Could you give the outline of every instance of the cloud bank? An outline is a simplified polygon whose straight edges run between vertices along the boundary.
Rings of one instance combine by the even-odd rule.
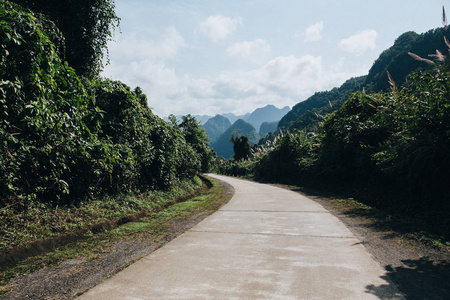
[[[325,66],[321,55],[273,55],[271,45],[264,39],[259,38],[252,40],[232,43],[222,49],[223,58],[238,62],[237,67],[223,68],[214,73],[194,74],[193,70],[182,71],[173,67],[193,49],[173,26],[161,29],[132,35],[120,36],[116,42],[110,44],[111,64],[105,68],[103,75],[131,85],[141,87],[148,97],[149,105],[157,115],[166,116],[170,114],[181,115],[189,113],[214,115],[218,113],[232,112],[238,114],[246,113],[270,103],[280,107],[291,106],[306,99],[317,91],[327,90],[340,85],[347,79],[361,74],[342,71],[345,67],[345,62],[341,61],[330,66]],[[232,33],[241,21],[220,16],[206,18],[203,31],[209,34],[212,40],[224,39]],[[358,53],[371,49],[375,41],[376,32],[366,31],[341,41],[339,45],[343,50]],[[312,30],[309,39],[321,32],[322,25],[317,22],[319,30]]]
[[[259,62],[265,58],[271,51],[271,47],[266,40],[261,39],[257,39],[253,41],[245,41],[240,43],[236,43],[232,45],[227,48],[227,52],[230,56],[235,57],[246,59],[255,62]]]
[[[236,18],[230,18],[226,16],[218,15],[210,16],[205,20],[200,23],[198,27],[198,30],[214,42],[217,42],[225,39],[236,29],[238,25],[242,24],[242,20],[240,17]]]
[[[322,32],[324,28],[324,26],[323,21],[321,21],[317,23],[312,25],[307,28],[304,34],[304,41],[307,42],[314,42],[318,41],[322,39]]]
[[[372,30],[367,30],[359,32],[352,36],[348,38],[344,39],[339,42],[339,46],[341,50],[359,55],[360,55],[370,50],[374,50],[376,46],[376,40],[378,35],[375,30],[371,29]]]

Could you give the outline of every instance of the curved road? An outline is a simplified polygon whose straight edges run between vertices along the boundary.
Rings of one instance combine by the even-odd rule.
[[[112,277],[83,295],[78,299],[303,299],[403,299],[402,295],[387,278],[384,269],[369,255],[360,241],[335,217],[317,203],[297,193],[272,186],[216,175],[209,175],[231,184],[235,189],[235,194],[227,205],[176,239]]]

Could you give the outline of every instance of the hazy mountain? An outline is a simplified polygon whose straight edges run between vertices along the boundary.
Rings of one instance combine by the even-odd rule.
[[[201,127],[204,128],[210,139],[210,144],[213,142],[231,126],[229,119],[221,115],[217,115],[214,117],[207,120],[206,123]]]
[[[196,118],[196,120],[201,122],[202,125],[207,123],[206,122],[211,118],[212,118],[212,116],[206,115],[191,115]]]
[[[277,129],[279,121],[274,121],[276,122],[263,122],[260,127],[259,132],[259,134],[261,138],[265,137],[268,133],[273,132],[275,132]]]
[[[243,115],[236,115],[232,113],[224,113],[219,115],[228,119],[230,123],[230,127],[234,123],[239,119],[241,119],[253,125],[258,132],[260,125],[264,122],[270,122],[279,121],[286,113],[290,111],[289,107],[287,106],[281,109],[278,108],[273,105],[268,105],[262,108],[258,108],[251,113],[247,113]],[[217,117],[217,114],[215,117],[207,115],[191,115],[196,118],[196,120],[201,122],[202,126],[207,124],[208,120],[213,119]],[[177,120],[181,120],[181,116],[177,116]],[[166,121],[168,121],[168,117],[162,118]],[[212,140],[214,139],[210,137]]]
[[[229,119],[230,123],[234,123],[239,119],[246,120],[250,114],[251,113],[247,113],[243,115],[236,115],[232,113],[225,113],[221,115]]]
[[[241,119],[239,119],[221,135],[217,139],[217,140],[210,145],[214,149],[218,156],[221,156],[227,159],[233,157],[233,144],[230,142],[233,132],[237,132],[239,136],[243,135],[248,137],[250,144],[256,144],[259,140],[259,136],[256,131],[254,127],[250,124]]]
[[[254,111],[246,118],[244,120],[249,123],[253,125],[258,132],[260,127],[263,122],[273,122],[278,121],[291,110],[287,105],[281,109],[278,108],[273,105],[268,105],[262,108],[259,108]]]

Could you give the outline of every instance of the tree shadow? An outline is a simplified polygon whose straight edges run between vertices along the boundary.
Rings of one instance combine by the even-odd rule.
[[[398,288],[403,295],[408,299],[450,299],[450,263],[445,261],[434,261],[424,257],[417,260],[402,260],[403,266],[393,267],[391,265],[385,266],[387,273],[381,278],[391,283],[378,286],[370,285],[366,286],[366,292],[374,295],[381,299],[395,299],[399,296],[386,296],[385,291],[393,286]]]
[[[433,214],[427,215],[428,211],[423,211],[422,216],[407,213],[406,207],[394,207],[396,206],[376,208],[378,206],[368,203],[365,207],[365,201],[358,198],[355,200],[362,205],[350,205],[339,211],[344,215],[351,217],[361,217],[371,221],[364,225],[361,225],[375,230],[379,232],[386,232],[384,239],[389,239],[401,235],[407,238],[419,240],[419,238],[430,245],[435,241],[445,248],[448,241],[450,247],[450,237],[443,234],[449,230],[443,226],[439,229],[437,225],[442,223],[431,221]],[[309,199],[353,199],[349,193],[343,193],[331,191],[321,191],[311,188],[295,187],[290,190],[306,195]]]

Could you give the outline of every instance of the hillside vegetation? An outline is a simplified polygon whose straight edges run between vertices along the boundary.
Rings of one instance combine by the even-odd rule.
[[[216,115],[215,117],[208,119],[206,123],[201,127],[204,128],[207,133],[209,138],[210,138],[210,143],[213,142],[225,132],[232,125],[228,119],[220,115]]]
[[[290,112],[289,112],[279,121],[278,128],[283,130],[290,129],[299,129],[309,131],[315,131],[319,123],[322,119],[321,116],[331,112],[342,106],[351,93],[362,89],[362,84],[366,77],[365,75],[360,77],[354,78],[348,80],[338,88],[335,88],[329,91],[318,92],[306,100],[295,105]]]
[[[75,64],[77,68],[72,68],[70,57],[84,57],[85,52],[75,53],[77,49],[64,34],[76,29],[63,27],[66,31],[61,32],[55,24],[61,24],[66,12],[59,4],[54,7],[35,7],[31,1],[17,1],[46,14],[39,14],[8,1],[0,1],[0,206],[2,213],[27,210],[43,205],[51,207],[78,204],[98,196],[150,190],[167,189],[184,180],[190,180],[197,174],[208,169],[212,154],[208,146],[208,139],[195,120],[191,116],[184,117],[181,123],[164,121],[152,113],[140,88],[132,89],[121,82],[102,79],[95,75],[102,57],[95,48],[84,64]],[[94,41],[104,52],[105,37],[111,34],[110,24],[117,18],[111,18],[112,1],[91,1],[89,11],[96,11],[93,32],[100,29],[105,30]],[[88,50],[80,46],[80,51]]]
[[[450,37],[449,29],[443,28],[437,28],[422,34],[418,34],[414,32],[407,32],[399,36],[392,47],[382,52],[379,57],[373,64],[367,75],[347,80],[342,86],[333,89],[329,91],[318,92],[306,100],[295,105],[292,110],[281,119],[278,127],[282,130],[292,130],[297,129],[309,132],[313,132],[318,130],[319,123],[323,121],[323,116],[340,108],[346,100],[353,92],[362,91],[369,93],[386,92],[390,91],[390,85],[388,76],[386,71],[388,71],[395,82],[399,85],[404,83],[408,75],[417,70],[428,70],[432,67],[423,61],[417,60],[412,60],[407,52],[412,52],[422,57],[426,57],[430,54],[436,53],[436,49],[442,53],[446,53],[446,46],[442,37],[446,34]]]

